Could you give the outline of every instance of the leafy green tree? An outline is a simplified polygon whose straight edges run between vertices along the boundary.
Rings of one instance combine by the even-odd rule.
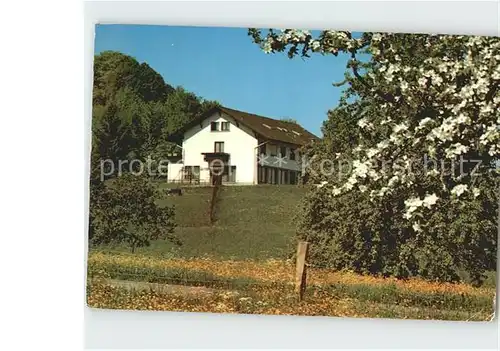
[[[90,214],[91,218],[90,235],[90,241],[92,245],[107,244],[115,244],[126,243],[133,253],[137,247],[149,246],[152,240],[169,240],[177,244],[181,242],[174,236],[174,207],[159,207],[155,202],[159,195],[158,190],[145,175],[135,175],[128,173],[116,178],[112,182],[107,184],[95,182],[91,185]]]
[[[298,123],[295,119],[291,118],[281,118],[281,122],[282,121],[290,123],[298,124]]]
[[[174,92],[170,94],[163,105],[163,113],[165,114],[165,118],[168,122],[167,127],[169,131],[174,131],[180,128],[187,123],[200,116],[211,108],[217,106],[219,103],[212,101],[206,101],[197,96],[193,93],[187,91],[181,87],[177,87]]]
[[[117,92],[114,99],[109,101],[105,106],[95,106],[93,113],[92,129],[94,149],[102,160],[111,160],[116,166],[120,160],[142,159],[142,147],[147,142],[149,135],[149,111],[146,104],[134,93],[128,89],[122,89]]]
[[[165,83],[165,82],[162,76],[154,70],[146,63],[141,63],[138,68],[138,72],[135,76],[132,85],[132,89],[138,93],[146,102],[153,101],[162,101],[166,99],[168,95],[174,91],[173,87]]]
[[[154,101],[162,101],[174,90],[171,86],[165,83],[161,75],[156,72],[146,63],[139,64],[135,59],[127,55],[113,51],[105,51],[94,57],[94,76],[93,99],[94,105],[106,105],[114,96],[119,90],[127,88],[130,89],[140,96],[145,102]]]

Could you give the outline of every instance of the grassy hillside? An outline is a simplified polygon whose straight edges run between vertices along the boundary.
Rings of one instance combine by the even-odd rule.
[[[285,258],[295,244],[295,227],[294,218],[298,206],[306,190],[300,187],[289,185],[276,186],[270,185],[261,185],[257,186],[223,186],[216,204],[215,224],[210,226],[209,219],[209,208],[211,196],[211,187],[184,188],[183,196],[165,196],[158,200],[161,205],[174,205],[176,213],[176,235],[184,242],[180,248],[165,241],[158,241],[152,242],[150,247],[137,249],[137,253],[154,256],[192,258],[190,257],[211,257],[223,259],[252,259]],[[115,247],[107,249],[114,251],[127,251],[127,247]],[[166,188],[168,184],[161,184],[159,188]]]

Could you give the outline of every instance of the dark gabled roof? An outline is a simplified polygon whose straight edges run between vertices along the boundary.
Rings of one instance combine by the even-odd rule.
[[[210,116],[215,112],[219,111],[228,115],[238,122],[255,132],[259,136],[263,138],[301,146],[305,145],[312,141],[319,140],[317,136],[311,133],[296,123],[279,120],[261,116],[225,107],[215,107],[199,118],[189,123],[169,137],[170,141],[178,140],[181,134]]]

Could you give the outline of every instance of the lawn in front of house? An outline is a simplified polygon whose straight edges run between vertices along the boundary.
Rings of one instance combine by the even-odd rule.
[[[294,250],[296,243],[295,238],[296,222],[295,217],[301,200],[305,194],[306,188],[288,185],[257,185],[253,186],[223,186],[216,204],[215,216],[216,220],[212,226],[209,221],[209,210],[212,187],[183,187],[183,196],[167,196],[163,194],[157,203],[175,207],[176,236],[183,242],[181,247],[164,240],[152,241],[150,246],[136,249],[137,254],[158,257],[178,257],[182,258],[201,257],[211,257],[221,259],[262,259],[275,258],[286,259]],[[92,248],[114,252],[126,252],[130,249],[125,245],[108,245]],[[169,184],[159,184],[160,189],[165,189]]]

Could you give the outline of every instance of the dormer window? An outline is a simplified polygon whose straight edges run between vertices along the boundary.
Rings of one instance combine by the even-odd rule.
[[[230,129],[230,123],[225,121],[223,122],[211,122],[210,126],[210,130],[213,132],[224,131],[229,131]]]

